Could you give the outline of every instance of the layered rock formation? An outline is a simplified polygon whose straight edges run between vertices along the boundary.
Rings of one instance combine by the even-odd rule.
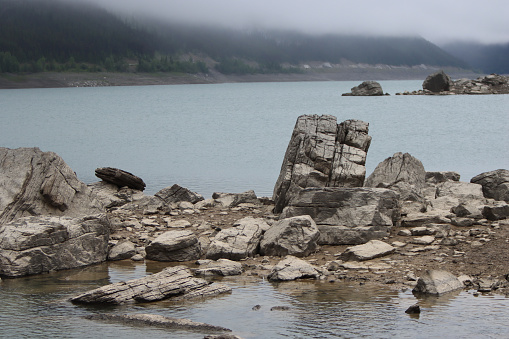
[[[351,93],[343,93],[342,96],[380,96],[384,95],[381,85],[378,82],[374,81],[364,81],[358,86],[351,88]]]
[[[369,124],[358,120],[347,120],[338,125],[335,116],[325,115],[303,115],[298,118],[283,161],[280,174],[275,186],[273,197],[275,204],[275,212],[280,213],[301,190],[311,187],[361,187],[364,182],[366,172],[365,167],[366,156],[372,138],[368,135],[368,128]]]
[[[108,167],[98,168],[95,171],[95,175],[99,178],[105,181],[116,185],[120,187],[126,186],[130,188],[142,191],[145,189],[146,185],[142,179],[126,171],[120,169]]]
[[[52,152],[43,152],[38,148],[24,148],[14,149],[0,148],[0,224],[11,221],[17,218],[28,216],[43,215],[67,216],[72,217],[95,214],[104,212],[103,206],[97,201],[89,188],[77,178],[73,170],[56,154]]]

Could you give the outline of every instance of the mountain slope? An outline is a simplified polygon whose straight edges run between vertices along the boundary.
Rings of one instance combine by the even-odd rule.
[[[509,74],[509,43],[505,44],[488,44],[490,45],[470,42],[455,42],[443,46],[442,48],[452,55],[454,55],[466,61],[472,67],[484,73],[488,73]]]

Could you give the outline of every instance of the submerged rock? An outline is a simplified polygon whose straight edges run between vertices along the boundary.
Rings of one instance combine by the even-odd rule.
[[[120,282],[104,286],[84,293],[78,296],[71,298],[70,301],[77,304],[122,304],[130,302],[149,302],[171,298],[174,300],[185,300],[193,298],[211,296],[223,293],[227,293],[231,292],[231,288],[221,284],[209,284],[206,280],[199,278],[195,278],[187,267],[183,266],[168,267],[158,273],[141,278],[124,282]]]

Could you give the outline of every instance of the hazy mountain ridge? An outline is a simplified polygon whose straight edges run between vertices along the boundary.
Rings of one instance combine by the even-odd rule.
[[[26,67],[20,71],[69,70],[65,67],[55,69],[54,63],[75,67],[69,63],[82,63],[83,70],[107,70],[126,71],[130,69],[126,60],[134,60],[138,71],[184,71],[189,73],[207,71],[204,65],[193,66],[194,61],[189,59],[189,64],[177,64],[179,56],[189,53],[209,57],[218,62],[217,69],[226,73],[277,73],[289,70],[281,64],[300,66],[305,63],[316,61],[335,64],[349,61],[354,63],[408,66],[427,65],[445,67],[469,68],[468,64],[451,55],[425,39],[417,37],[375,37],[328,34],[324,35],[312,35],[290,31],[238,30],[207,26],[193,26],[138,19],[124,20],[109,12],[93,5],[79,2],[65,2],[57,0],[0,0],[0,72],[14,71],[7,66],[15,61]],[[98,65],[91,68],[83,63]],[[289,71],[298,71],[297,67]]]
[[[485,73],[509,74],[509,43],[503,44],[485,44],[473,42],[454,42],[442,46],[443,49],[452,55],[463,59],[476,70]]]

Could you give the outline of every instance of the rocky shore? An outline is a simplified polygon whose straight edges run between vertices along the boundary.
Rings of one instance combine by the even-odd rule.
[[[151,195],[143,194],[143,180],[128,172],[111,168],[96,169],[96,175],[103,180],[89,185],[82,184],[58,155],[35,148],[12,149],[0,148],[0,278],[10,278],[84,266],[109,260],[162,261],[172,266],[158,273],[136,280],[109,285],[72,298],[72,303],[139,303],[171,298],[185,300],[232,292],[227,286],[209,282],[210,278],[229,275],[264,278],[270,281],[313,279],[333,284],[342,281],[355,281],[361,284],[382,284],[397,289],[414,289],[415,293],[440,294],[459,288],[475,289],[477,293],[498,293],[509,295],[509,171],[502,169],[482,173],[464,183],[456,172],[426,172],[422,163],[407,153],[396,153],[379,164],[366,179],[365,160],[371,141],[368,123],[350,119],[339,124],[333,116],[305,115],[298,118],[274,190],[274,197],[257,197],[254,191],[239,193],[216,193],[209,199],[176,184]]]

